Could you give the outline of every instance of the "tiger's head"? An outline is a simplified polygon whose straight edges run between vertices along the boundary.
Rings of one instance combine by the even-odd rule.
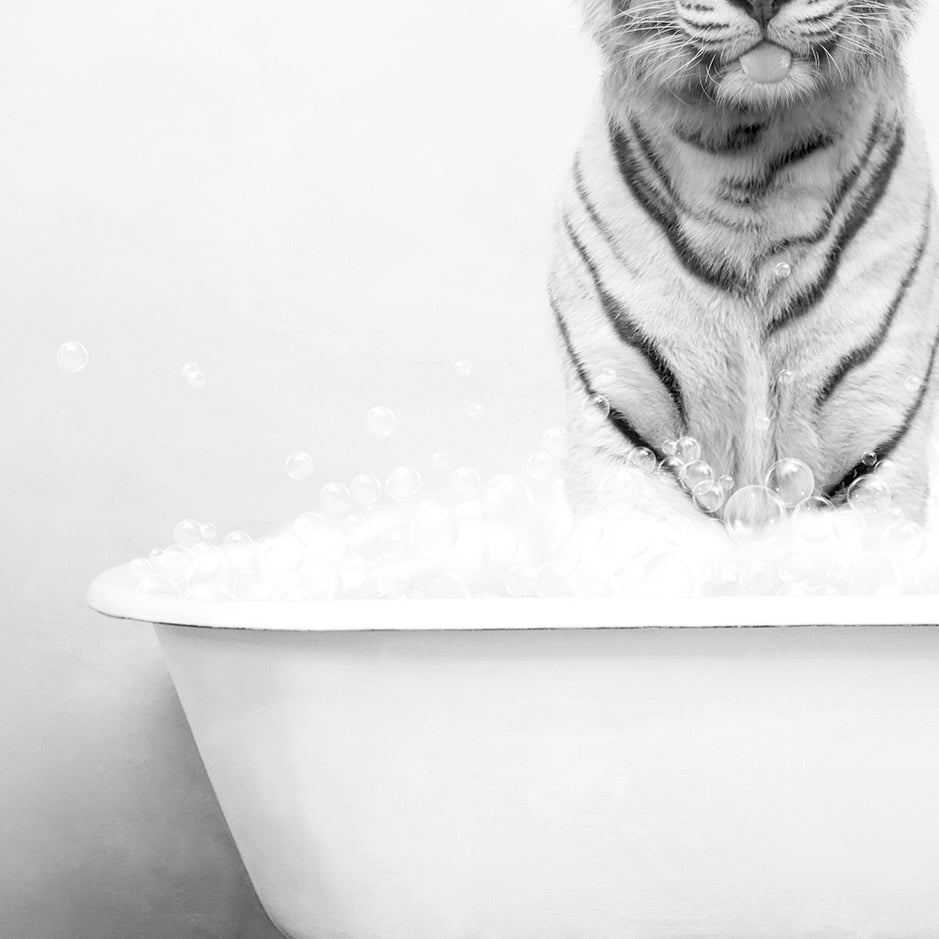
[[[677,98],[743,108],[773,108],[826,95],[836,89],[854,87],[887,69],[897,69],[903,44],[914,24],[923,0],[585,0],[589,24],[605,56],[610,76],[625,87],[664,91]]]

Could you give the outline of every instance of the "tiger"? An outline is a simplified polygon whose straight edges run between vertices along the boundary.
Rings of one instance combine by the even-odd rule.
[[[925,137],[913,108],[902,54],[921,13],[920,0],[579,0],[603,65],[602,93],[570,168],[556,218],[548,290],[553,326],[565,364],[568,435],[565,482],[569,502],[582,509],[597,505],[604,479],[630,465],[652,465],[655,511],[718,521],[728,491],[763,484],[775,461],[794,457],[809,466],[821,504],[842,507],[858,482],[888,467],[893,508],[922,521],[927,510],[929,444],[935,409],[939,318],[934,305],[939,265],[939,233]],[[696,499],[673,452],[679,440],[692,443],[714,479],[705,488],[718,505]]]

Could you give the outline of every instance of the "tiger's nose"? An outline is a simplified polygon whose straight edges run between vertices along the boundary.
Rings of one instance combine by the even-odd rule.
[[[787,0],[730,0],[731,4],[741,8],[764,28],[776,15]]]

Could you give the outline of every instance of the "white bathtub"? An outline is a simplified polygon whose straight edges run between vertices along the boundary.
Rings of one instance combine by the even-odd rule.
[[[836,939],[934,939],[939,933],[939,638],[937,598],[718,600],[650,601],[514,600],[339,601],[334,603],[198,602],[135,595],[128,571],[119,567],[94,582],[88,600],[101,613],[153,623],[215,791],[261,901],[282,932],[293,939]],[[666,628],[813,625],[821,628]]]

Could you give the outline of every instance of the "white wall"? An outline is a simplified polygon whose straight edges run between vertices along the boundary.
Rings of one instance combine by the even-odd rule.
[[[0,309],[5,320],[0,387],[3,606],[0,633],[0,934],[34,939],[273,936],[256,904],[215,804],[151,635],[140,627],[104,621],[83,609],[83,588],[98,570],[168,541],[174,522],[191,515],[260,533],[310,507],[322,482],[409,461],[428,471],[434,449],[486,469],[517,469],[556,415],[559,393],[542,286],[552,195],[566,166],[595,83],[595,67],[568,0],[487,0],[467,6],[420,0],[375,4],[174,0],[45,0],[7,10],[0,38]],[[376,402],[395,408],[400,431],[382,443],[363,433],[360,416]],[[285,477],[282,460],[294,449],[308,449],[319,461],[315,480],[301,485]],[[76,376],[56,368],[55,348],[72,338],[88,346],[91,364]],[[202,366],[208,382],[200,392],[187,388],[178,369],[192,359]],[[451,372],[458,357],[474,362],[475,378],[463,384]],[[916,63],[920,83],[935,73],[927,41]],[[473,399],[488,407],[476,426],[462,412]],[[927,99],[931,126],[939,129],[939,101]]]

